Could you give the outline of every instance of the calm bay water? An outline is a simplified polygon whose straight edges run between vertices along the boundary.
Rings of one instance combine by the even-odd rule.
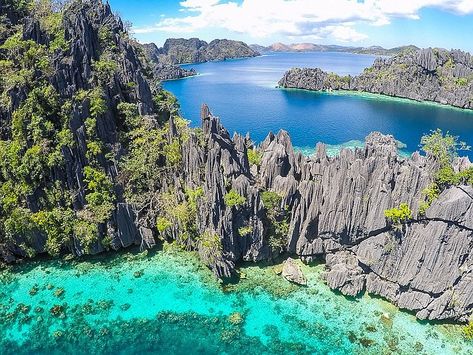
[[[153,255],[125,253],[111,258],[99,257],[79,262],[57,261],[40,261],[13,268],[12,272],[0,272],[0,354],[138,354],[149,353],[172,354],[438,354],[472,354],[473,343],[466,343],[457,326],[420,323],[411,315],[400,311],[385,301],[367,296],[357,299],[346,298],[331,291],[322,280],[323,265],[301,265],[308,279],[308,287],[299,287],[289,283],[275,273],[280,266],[248,266],[241,269],[245,276],[238,284],[223,287],[216,282],[209,270],[200,264],[196,255],[163,251]]]
[[[190,120],[195,125],[199,125],[199,111],[202,103],[207,103],[215,115],[219,116],[229,131],[243,133],[249,132],[254,140],[259,141],[263,140],[269,131],[287,130],[290,134],[294,145],[304,149],[312,149],[318,141],[333,145],[339,145],[351,141],[363,141],[370,132],[375,131],[394,135],[396,139],[406,144],[409,152],[417,150],[422,135],[434,129],[439,128],[457,135],[469,144],[473,146],[473,112],[430,104],[418,103],[374,95],[358,95],[318,93],[296,90],[284,90],[276,88],[278,80],[283,76],[284,72],[292,67],[318,67],[344,75],[348,74],[355,75],[373,63],[375,57],[342,53],[279,53],[266,56],[248,59],[192,65],[201,75],[193,78],[166,82],[163,86],[178,97],[184,117]]]

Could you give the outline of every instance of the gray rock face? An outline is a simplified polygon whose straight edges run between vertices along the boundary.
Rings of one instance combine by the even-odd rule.
[[[358,258],[354,255],[347,251],[341,251],[334,254],[328,254],[326,258],[327,266],[329,270],[326,275],[326,279],[330,288],[339,290],[346,295],[355,296],[363,291],[365,282],[365,276],[362,269],[359,265]]]
[[[193,69],[190,70],[184,69],[177,65],[168,62],[164,62],[159,58],[163,54],[163,50],[157,47],[153,42],[149,44],[144,44],[143,47],[151,63],[152,68],[156,79],[162,81],[179,79],[197,75],[197,72]]]
[[[186,39],[180,38],[178,39],[167,39],[163,47],[154,51],[156,57],[160,63],[171,64],[177,64],[198,63],[248,57],[254,57],[260,54],[243,42],[223,39],[221,40],[217,39],[208,43],[196,38]]]
[[[470,214],[473,207],[473,188],[469,186],[452,187],[444,191],[421,218],[418,213],[419,205],[423,200],[422,192],[431,182],[432,161],[416,153],[408,159],[398,157],[395,138],[372,132],[367,138],[364,149],[344,150],[336,157],[328,158],[323,144],[318,144],[314,157],[306,158],[294,152],[287,133],[269,134],[259,148],[263,153],[261,164],[257,170],[249,169],[245,156],[244,138],[236,135],[233,140],[205,106],[203,111],[203,130],[208,136],[208,153],[202,156],[205,166],[206,193],[213,208],[201,217],[208,227],[209,220],[221,237],[225,249],[221,258],[235,264],[239,259],[258,260],[270,258],[272,254],[267,237],[267,222],[264,217],[265,211],[260,201],[261,190],[274,191],[281,195],[283,202],[291,212],[286,249],[290,253],[308,261],[325,256],[327,266],[326,277],[329,286],[351,296],[366,292],[381,295],[401,307],[414,311],[420,319],[467,319],[473,306],[469,291],[471,287],[473,234]],[[413,211],[413,219],[404,229],[396,229],[386,221],[384,210],[407,203]],[[229,211],[224,202],[225,182],[248,199],[243,207]],[[242,239],[237,236],[237,229],[248,224],[253,226],[252,233]],[[231,274],[231,269],[214,269],[222,276]],[[466,169],[470,164],[466,161],[460,165]]]
[[[203,110],[204,132],[210,133],[209,144],[214,152],[209,158],[213,163],[206,168],[213,204],[218,207],[212,213],[219,212],[226,224],[215,223],[223,233],[222,237],[233,263],[242,257],[248,260],[265,259],[271,255],[264,232],[264,218],[246,243],[234,237],[235,225],[246,219],[255,225],[264,214],[258,196],[260,188],[278,192],[292,212],[287,240],[287,251],[309,261],[321,256],[326,258],[327,266],[326,278],[329,286],[345,294],[354,296],[365,291],[382,296],[402,307],[416,312],[419,318],[438,319],[466,319],[471,312],[472,302],[467,293],[470,287],[473,234],[471,230],[472,187],[463,186],[447,189],[432,205],[422,219],[418,215],[419,203],[423,200],[422,191],[431,181],[432,162],[416,153],[409,159],[398,158],[395,138],[374,133],[367,137],[364,149],[342,150],[339,156],[332,158],[327,157],[324,144],[318,144],[316,154],[311,158],[305,158],[294,152],[287,133],[270,134],[260,147],[263,154],[261,164],[255,176],[248,167],[244,158],[221,126],[205,106]],[[233,178],[232,184],[242,195],[251,196],[238,215],[228,216],[224,211],[223,190],[215,191],[217,186],[224,186],[222,181]],[[383,211],[407,202],[413,211],[414,219],[403,231],[394,229],[386,221]],[[214,166],[215,161],[224,165],[219,168]],[[244,138],[236,136],[235,142]],[[216,179],[223,172],[225,177]],[[223,147],[231,150],[223,153]],[[462,168],[470,166],[466,161]],[[452,293],[456,299],[452,304]]]
[[[318,68],[311,69],[307,68],[294,68],[285,73],[285,74],[278,84],[280,87],[287,88],[293,88],[309,90],[315,91],[319,91],[327,89],[326,82],[329,73],[327,73]]]
[[[471,203],[473,196],[473,188],[470,186],[460,186],[458,187],[453,187],[445,191],[439,199],[435,201],[427,212],[426,217],[433,220],[447,221],[464,229],[468,229],[473,231],[473,207]]]
[[[282,272],[282,276],[288,281],[292,282],[299,285],[307,285],[307,280],[302,271],[300,267],[296,264],[294,259],[290,258],[288,258],[283,264]]]
[[[253,57],[260,55],[243,42],[223,39],[224,40],[214,40],[209,43],[196,38],[186,39],[167,39],[162,48],[158,48],[154,43],[144,44],[143,47],[152,64],[155,75],[159,80],[169,80],[189,77],[197,74],[194,69],[189,70],[179,67],[179,64],[198,63],[231,59]]]
[[[347,90],[367,92],[405,98],[420,101],[430,101],[469,109],[473,109],[473,57],[468,53],[456,50],[449,51],[442,49],[425,49],[404,51],[391,58],[378,58],[372,66],[359,75],[342,77],[332,73],[326,73],[318,69],[304,69],[296,68],[289,70],[279,82],[279,87],[313,90]]]

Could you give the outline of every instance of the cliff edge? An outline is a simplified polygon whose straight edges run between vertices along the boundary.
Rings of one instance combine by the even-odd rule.
[[[443,49],[436,49],[429,48],[425,49],[405,51],[390,58],[378,58],[371,67],[365,69],[363,73],[357,76],[340,76],[336,74],[324,72],[320,69],[294,68],[286,72],[279,82],[279,86],[285,88],[294,88],[319,91],[324,90],[345,90],[366,92],[421,101],[430,101],[462,108],[473,109],[473,57],[468,53],[457,50],[448,51]]]
[[[129,37],[120,19],[101,0],[76,0],[59,9],[51,7],[31,8],[26,3],[9,0],[1,5],[0,57],[1,61],[0,100],[0,259],[9,264],[44,253],[58,258],[65,255],[80,256],[118,250],[135,244],[144,250],[165,242],[171,242],[186,250],[196,250],[205,264],[221,279],[235,276],[240,261],[270,261],[283,254],[295,255],[307,262],[320,258],[326,261],[328,286],[350,296],[367,292],[383,296],[399,306],[412,311],[421,319],[467,320],[473,309],[473,181],[471,164],[465,157],[439,161],[435,156],[415,153],[409,158],[398,157],[395,138],[375,132],[367,136],[364,149],[342,150],[337,157],[328,157],[324,144],[318,144],[315,155],[309,158],[294,152],[288,132],[270,133],[261,144],[254,144],[249,136],[231,135],[205,104],[201,111],[202,128],[193,129],[180,117],[176,99],[161,89],[142,47]],[[439,177],[438,171],[444,172],[434,193],[425,193]]]

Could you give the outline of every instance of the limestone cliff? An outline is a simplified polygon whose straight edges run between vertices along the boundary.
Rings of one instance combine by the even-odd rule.
[[[258,56],[260,54],[248,46],[245,42],[223,39],[217,39],[208,43],[202,40],[195,38],[188,39],[178,38],[172,38],[166,40],[162,48],[157,48],[156,44],[149,44],[145,45],[148,51],[152,54],[156,61],[165,64],[175,64],[198,63],[213,61],[217,61]]]
[[[160,58],[161,54],[161,50],[153,43],[149,44],[144,44],[143,48],[149,59],[152,64],[153,68],[156,78],[162,81],[167,80],[171,80],[184,78],[196,75],[198,73],[193,69],[189,70],[181,68],[180,66],[175,64],[168,61],[162,61]]]
[[[283,131],[274,137],[271,133],[261,146],[263,154],[259,167],[253,166],[248,169],[241,137],[236,136],[233,144],[216,119],[204,114],[204,127],[215,127],[209,137],[213,170],[209,171],[208,159],[205,181],[213,181],[207,188],[216,210],[212,211],[215,225],[223,237],[224,255],[228,269],[216,270],[226,275],[237,260],[257,260],[269,258],[279,251],[269,246],[267,218],[263,215],[268,213],[261,201],[263,191],[274,191],[282,196],[281,202],[291,212],[289,228],[283,249],[308,261],[323,257],[327,263],[327,281],[329,286],[348,295],[356,295],[365,291],[385,297],[401,307],[414,311],[420,319],[466,319],[472,310],[473,232],[471,221],[473,210],[473,188],[469,186],[452,187],[443,192],[423,216],[419,212],[419,204],[423,200],[422,191],[431,182],[432,160],[416,153],[408,159],[398,157],[395,138],[374,133],[367,137],[364,149],[344,150],[335,158],[327,157],[324,144],[319,144],[314,158],[306,158],[293,151],[288,135]],[[392,225],[385,218],[384,211],[405,202],[413,209],[413,219],[402,229]],[[223,181],[247,198],[247,203],[238,210],[225,208],[222,187]],[[248,224],[253,227],[252,232],[238,237],[238,229]],[[467,159],[461,159],[456,163],[463,168],[471,166]]]
[[[370,68],[365,69],[363,73],[355,77],[347,76],[342,77],[332,73],[326,73],[319,69],[306,69],[296,68],[289,70],[279,82],[279,86],[285,88],[294,88],[312,90],[347,90],[367,92],[411,99],[419,101],[430,101],[462,108],[473,109],[473,57],[468,53],[457,50],[448,51],[443,49],[435,49],[429,48],[416,51],[406,51],[390,58],[378,58]]]
[[[120,19],[113,14],[109,5],[97,0],[71,1],[61,13],[47,7],[30,10],[28,2],[8,1],[1,6],[2,38],[0,53],[2,64],[0,119],[2,171],[0,175],[0,256],[7,261],[46,252],[56,255],[67,251],[77,255],[102,252],[106,249],[128,246],[134,243],[150,246],[155,244],[146,231],[135,226],[135,215],[123,196],[123,189],[117,180],[117,161],[125,152],[122,134],[124,122],[117,109],[120,103],[134,103],[137,112],[156,121],[165,120],[169,115],[169,111],[155,102],[153,97],[160,91],[139,45],[129,38]]]
[[[154,43],[144,44],[143,48],[153,66],[156,78],[163,80],[167,80],[178,79],[192,76],[197,74],[194,69],[184,69],[179,66],[180,64],[195,63],[200,63],[212,61],[217,61],[258,56],[259,54],[243,42],[223,39],[224,40],[214,40],[210,43],[194,38],[189,39],[168,39],[162,48],[158,48]]]
[[[407,159],[398,157],[395,138],[375,133],[368,135],[364,149],[344,150],[336,157],[329,158],[322,143],[312,158],[295,153],[287,132],[272,133],[259,145],[236,133],[233,138],[206,106],[201,107],[201,129],[191,129],[179,115],[175,100],[159,88],[158,81],[141,47],[129,38],[120,20],[99,0],[75,0],[60,12],[30,13],[12,1],[7,9],[3,8],[0,54],[5,74],[0,81],[2,105],[0,111],[0,257],[6,262],[13,262],[40,254],[79,256],[117,250],[134,244],[146,250],[162,242],[173,242],[183,249],[198,251],[203,261],[221,278],[236,275],[238,262],[270,260],[286,252],[307,261],[322,257],[327,262],[327,285],[348,295],[355,295],[367,291],[387,298],[401,307],[414,311],[419,318],[466,320],[473,310],[473,187],[456,184],[448,188],[421,214],[422,191],[432,182],[436,161],[416,153]],[[414,212],[400,228],[385,218],[385,210],[407,203]],[[467,159],[457,159],[453,167],[460,172],[472,166]]]

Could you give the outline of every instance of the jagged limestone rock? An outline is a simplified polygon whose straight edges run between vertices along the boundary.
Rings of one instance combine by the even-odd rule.
[[[363,73],[357,76],[349,76],[341,77],[333,73],[327,73],[317,68],[313,69],[305,68],[295,68],[287,71],[279,82],[279,86],[285,88],[294,88],[318,91],[323,90],[348,90],[375,93],[421,101],[430,101],[464,108],[473,109],[473,60],[471,54],[457,50],[448,51],[444,49],[428,48],[427,49],[411,50],[402,52],[390,58],[378,58],[371,67],[366,69]]]
[[[286,280],[294,283],[299,285],[303,285],[303,286],[307,285],[307,280],[301,269],[294,259],[290,258],[289,258],[283,262],[282,275]]]
[[[315,155],[310,158],[300,157],[293,150],[287,133],[269,134],[260,147],[263,153],[259,175],[253,176],[245,163],[241,163],[241,156],[218,121],[205,105],[202,111],[204,132],[209,136],[208,141],[215,152],[225,148],[235,150],[209,156],[212,162],[222,162],[221,157],[228,163],[218,169],[207,160],[209,182],[222,175],[211,186],[222,185],[224,180],[233,177],[232,187],[251,198],[243,209],[251,209],[253,214],[238,212],[232,216],[224,213],[223,191],[210,193],[215,196],[213,215],[220,214],[227,225],[222,239],[232,261],[237,261],[242,254],[246,260],[260,260],[271,256],[263,231],[256,227],[251,238],[245,237],[245,243],[234,235],[231,224],[241,226],[246,217],[252,221],[261,220],[263,215],[260,209],[257,190],[261,188],[278,192],[292,212],[288,237],[288,251],[308,261],[325,256],[327,263],[327,281],[329,286],[348,295],[357,295],[364,290],[385,297],[400,306],[417,312],[420,318],[443,318],[466,319],[472,303],[468,297],[459,297],[455,310],[442,310],[440,300],[445,298],[450,289],[467,288],[470,269],[467,265],[473,237],[465,218],[473,205],[469,187],[453,187],[446,190],[427,212],[427,218],[412,221],[404,230],[396,230],[385,220],[384,211],[405,202],[411,207],[416,219],[419,203],[422,199],[422,190],[431,183],[432,161],[417,154],[407,159],[398,157],[395,138],[374,133],[367,137],[365,149],[343,150],[338,157],[330,158],[326,156],[324,146],[319,144]],[[247,258],[248,252],[259,257]]]
[[[333,289],[339,289],[344,295],[356,296],[364,289],[365,281],[365,276],[362,269],[359,265],[359,262],[356,256],[347,251],[341,251],[334,254],[327,255],[326,262],[329,270],[326,274],[327,285]]]
[[[247,57],[254,57],[260,54],[252,49],[246,44],[242,42],[224,39],[217,39],[208,43],[202,40],[195,38],[188,39],[178,38],[172,38],[166,40],[162,48],[158,48],[153,44],[148,44],[144,46],[152,55],[154,61],[164,64],[178,64],[199,63],[211,61],[217,61],[229,59],[233,59]]]
[[[178,79],[196,75],[198,73],[193,69],[189,70],[181,68],[181,67],[172,63],[164,62],[160,61],[160,57],[162,53],[162,49],[158,48],[153,42],[149,44],[144,44],[143,46],[144,50],[152,64],[153,70],[156,78],[162,81]]]
[[[170,111],[157,112],[153,99],[153,89],[137,49],[122,34],[124,25],[112,13],[109,7],[98,0],[73,2],[65,17],[66,39],[71,41],[71,49],[54,60],[50,83],[66,98],[71,98],[77,91],[93,89],[90,79],[92,64],[100,58],[98,29],[105,24],[110,28],[114,44],[121,52],[118,69],[103,87],[106,112],[97,118],[97,140],[122,155],[124,150],[119,139],[124,120],[116,113],[118,102],[136,103],[141,119],[156,127],[166,119],[169,129],[164,140],[169,144],[180,138],[179,152],[182,157],[175,166],[165,166],[155,171],[157,183],[149,192],[149,205],[138,209],[123,197],[123,182],[117,179],[121,168],[101,155],[97,160],[106,175],[113,180],[117,199],[110,219],[98,226],[101,237],[111,239],[111,247],[116,249],[135,244],[144,249],[153,247],[157,233],[156,218],[159,213],[159,195],[172,194],[177,204],[184,202],[187,189],[201,189],[202,195],[195,203],[195,237],[185,240],[187,249],[196,249],[218,278],[232,277],[239,261],[271,260],[281,251],[271,247],[269,240],[274,229],[262,200],[263,191],[276,192],[289,216],[280,243],[282,250],[307,261],[321,257],[327,260],[327,282],[331,287],[349,295],[356,295],[364,290],[385,297],[402,307],[414,311],[421,319],[467,319],[473,310],[473,236],[471,221],[473,207],[472,188],[463,186],[446,189],[422,217],[418,207],[423,198],[422,192],[432,181],[433,161],[416,153],[409,158],[398,157],[395,138],[377,133],[370,134],[363,149],[343,149],[337,157],[328,157],[324,144],[318,144],[314,157],[305,157],[295,152],[287,132],[270,133],[257,149],[262,153],[260,167],[251,169],[247,156],[249,137],[231,136],[206,105],[201,108],[202,130],[180,133]],[[90,115],[90,99],[73,106],[69,123],[76,144],[62,150],[64,167],[54,167],[54,175],[67,189],[75,192],[73,204],[74,212],[82,211],[87,203],[83,170],[88,163],[85,121]],[[413,219],[402,228],[396,229],[385,218],[384,211],[406,202],[413,211]],[[0,256],[9,263],[27,256],[22,235],[0,244]],[[86,249],[78,236],[72,235],[68,251],[78,255],[104,251],[101,241],[96,241]],[[180,223],[174,223],[158,237],[163,240],[180,240],[187,232]],[[2,122],[10,123],[12,113],[25,98],[25,92],[12,92],[12,108],[2,114]],[[24,27],[24,38],[43,42],[46,37],[33,22]],[[32,234],[31,246],[38,254],[45,251],[45,235]],[[432,67],[432,56],[423,54],[417,61],[426,70]],[[231,191],[241,197],[237,205],[228,204],[225,197]],[[470,167],[468,159],[458,159],[455,166],[456,171]],[[448,55],[458,62],[465,62],[470,58],[454,51]],[[211,244],[194,241],[203,235],[211,236]],[[37,203],[36,194],[27,199],[32,209]],[[462,74],[468,69],[457,68],[455,73]]]
[[[143,47],[153,65],[153,69],[155,73],[155,77],[160,80],[169,80],[183,78],[196,75],[198,73],[193,69],[188,70],[179,67],[179,64],[200,63],[211,61],[218,61],[223,60],[258,56],[259,54],[243,42],[230,40],[215,40],[209,43],[195,38],[189,39],[167,39],[162,48],[158,48],[154,43],[144,44]]]

